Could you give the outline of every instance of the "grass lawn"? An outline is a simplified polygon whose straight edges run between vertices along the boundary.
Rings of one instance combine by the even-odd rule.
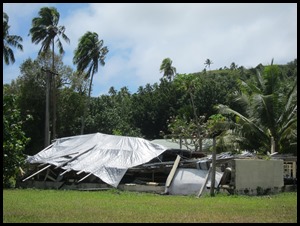
[[[125,191],[120,191],[116,189],[101,191],[48,190],[28,189],[5,189],[3,192],[3,223],[44,223],[48,222],[63,223],[111,223],[115,222],[128,223],[167,222],[182,223],[221,222],[248,223],[252,222],[259,223],[297,223],[297,192],[287,192],[266,196],[242,196],[222,194],[218,194],[214,197],[211,197],[207,194],[199,198],[195,196],[166,196],[149,193],[141,193]]]

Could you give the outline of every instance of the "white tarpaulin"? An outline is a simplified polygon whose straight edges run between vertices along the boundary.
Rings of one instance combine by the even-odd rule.
[[[117,187],[128,168],[140,165],[148,162],[168,149],[162,145],[151,143],[150,141],[140,138],[104,134],[100,133],[95,133],[91,134],[75,136],[58,139],[52,144],[40,152],[33,156],[28,157],[27,160],[30,164],[41,163],[50,164],[61,168],[65,170],[72,170],[80,172],[80,171],[92,174],[99,178],[106,183],[112,186]]]

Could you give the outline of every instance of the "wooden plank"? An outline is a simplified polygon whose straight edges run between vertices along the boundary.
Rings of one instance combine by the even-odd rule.
[[[61,165],[56,166],[55,169],[59,168],[63,166],[77,158],[82,155],[86,153],[95,147],[95,144],[93,147],[85,151],[84,151],[81,153],[70,159],[65,162],[60,164]],[[76,151],[75,153],[77,153]],[[74,154],[73,152],[72,154]]]
[[[84,172],[84,170],[80,170],[82,171],[78,171],[76,174],[78,175]]]
[[[46,175],[44,179],[45,182],[49,174],[49,169],[48,167]]]
[[[206,185],[208,181],[209,176],[211,173],[212,168],[212,164],[210,164],[210,167],[207,174],[205,178],[205,181],[200,189],[198,194],[197,197],[200,197],[201,196]]]
[[[36,175],[37,174],[50,167],[52,165],[49,165],[40,170],[28,177],[22,180],[23,182]]]
[[[171,183],[176,171],[180,161],[180,157],[181,156],[177,155],[176,159],[172,168],[170,172],[166,181],[165,189],[165,193],[169,192],[168,191],[168,189]]]
[[[292,175],[293,173],[292,177],[295,178],[296,178],[296,173],[297,171],[296,166],[296,162],[293,161],[292,164]]]
[[[58,175],[61,176],[70,171],[72,170],[70,169],[68,169],[63,172]]]
[[[89,173],[89,174],[85,176],[76,183],[79,183],[80,182],[91,175],[93,173]]]

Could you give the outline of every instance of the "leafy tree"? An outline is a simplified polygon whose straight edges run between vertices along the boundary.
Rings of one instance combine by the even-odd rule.
[[[90,103],[89,113],[86,118],[86,122],[85,131],[88,133],[102,132],[103,133],[119,135],[128,136],[142,136],[139,129],[135,127],[133,122],[134,118],[132,112],[135,107],[133,106],[132,101],[131,95],[126,87],[122,87],[120,91],[115,90],[113,86],[109,90],[109,95],[103,95],[96,97],[91,98]]]
[[[39,65],[38,61],[34,61],[29,58],[21,64],[20,69],[21,74],[15,81],[14,79],[10,87],[10,88],[18,98],[16,99],[16,103],[20,111],[21,116],[23,121],[28,113],[33,116],[33,120],[31,121],[24,122],[24,131],[31,139],[28,143],[23,153],[29,155],[34,154],[41,150],[44,145],[44,134],[40,132],[44,130],[45,110],[45,89],[46,83],[44,74],[41,70],[41,66]]]
[[[134,108],[132,110],[134,125],[139,128],[146,139],[155,139],[161,137],[160,131],[167,131],[167,120],[173,115],[179,107],[178,99],[180,99],[179,94],[176,90],[173,82],[170,82],[163,78],[160,79],[160,84],[156,83],[152,84],[154,85],[146,84],[145,88],[139,86],[138,93],[132,95],[133,103]]]
[[[180,144],[187,149],[191,151],[202,151],[202,140],[203,138],[202,133],[199,138],[198,130],[201,125],[201,131],[203,134],[204,128],[203,129],[205,117],[202,116],[198,117],[197,121],[193,119],[188,118],[177,115],[176,117],[171,117],[168,121],[168,130],[171,134],[164,134],[163,130],[162,132],[162,136],[163,135],[165,139],[171,138],[172,140],[173,141]]]
[[[33,115],[33,121],[24,122],[24,131],[27,136],[31,137],[31,141],[27,145],[24,153],[30,155],[35,154],[43,148],[44,144],[44,135],[40,132],[44,130],[45,114],[45,106],[46,74],[41,69],[52,63],[52,54],[49,52],[40,55],[34,60],[29,58],[22,63],[20,67],[20,76],[15,80],[13,80],[8,90],[18,96],[16,103],[21,112],[22,119],[24,120],[27,114]],[[78,117],[80,113],[82,114],[83,105],[80,104],[83,98],[81,93],[74,94],[75,98],[68,98],[63,95],[68,95],[73,96],[63,90],[69,85],[70,92],[74,92],[78,90],[78,87],[84,87],[84,83],[80,85],[80,80],[71,80],[75,78],[70,67],[63,64],[61,55],[55,55],[55,70],[59,72],[57,78],[57,94],[59,98],[57,119],[57,125],[59,129],[58,136],[69,135],[67,131],[66,127],[77,127],[73,125],[77,119],[72,119]],[[65,112],[67,108],[70,112]]]
[[[54,75],[58,73],[55,72],[54,59],[55,58],[54,51],[55,38],[60,55],[64,53],[64,49],[59,37],[60,35],[67,43],[71,42],[65,33],[65,27],[58,25],[60,17],[59,13],[55,7],[42,7],[39,12],[39,16],[32,19],[32,26],[30,30],[31,39],[33,43],[37,44],[42,43],[41,49],[39,51],[39,56],[43,52],[48,52],[52,45],[52,74],[54,77],[52,85],[52,90],[53,112],[53,138],[56,138],[56,83],[55,85],[56,80]]]
[[[203,76],[194,81],[194,89],[193,93],[194,99],[194,103],[197,108],[197,115],[204,115],[208,117],[212,115],[217,113],[217,110],[213,107],[217,104],[229,104],[230,102],[229,94],[235,90],[238,84],[237,84],[236,80],[239,76],[234,74],[233,75],[234,71],[228,71],[223,74],[219,71],[206,74],[205,77]]]
[[[81,135],[84,131],[85,120],[87,109],[89,105],[89,101],[91,93],[93,78],[94,74],[98,71],[98,67],[99,63],[103,66],[105,65],[105,57],[109,50],[106,46],[103,46],[104,42],[102,39],[100,41],[97,33],[88,31],[79,39],[78,45],[74,52],[73,63],[77,66],[77,70],[81,72],[85,71],[87,69],[86,75],[86,79],[90,77],[90,84],[88,94],[88,98],[82,120]]]
[[[172,67],[172,60],[169,58],[165,58],[162,62],[161,66],[160,67],[160,72],[164,72],[163,77],[167,78],[170,82],[172,79],[176,74],[176,69],[173,65]]]
[[[188,123],[193,123],[196,125],[194,133],[190,138],[191,140],[194,136],[198,142],[198,145],[194,146],[199,148],[199,151],[202,151],[202,147],[203,131],[202,125],[201,125],[205,119],[205,116],[199,116],[198,113],[197,107],[195,104],[195,90],[200,77],[192,76],[186,76],[182,77],[178,76],[176,83],[180,89],[183,89],[185,93],[187,93],[191,107],[193,113],[191,114],[194,115],[190,118],[194,120]]]
[[[80,119],[83,112],[85,98],[84,97],[81,93],[77,92],[75,92],[73,86],[69,87],[65,87],[61,89],[59,93],[58,106],[57,123],[58,129],[58,137],[62,137],[73,136],[77,135],[80,133],[81,121]]]
[[[21,43],[23,40],[21,36],[15,35],[11,35],[9,34],[9,30],[10,26],[8,24],[9,19],[8,15],[4,12],[3,13],[3,56],[4,62],[8,65],[15,62],[15,59],[13,51],[11,48],[12,47],[16,48],[22,51],[23,51],[23,47]]]
[[[17,177],[20,172],[20,168],[24,165],[25,156],[23,153],[26,145],[30,139],[26,137],[26,136],[22,128],[24,122],[21,118],[20,109],[17,108],[16,101],[17,96],[13,94],[7,92],[7,86],[3,86],[3,187],[13,187],[15,181]],[[27,115],[26,121],[30,118],[30,115]]]
[[[297,77],[290,81],[285,74],[280,73],[279,67],[277,65],[273,65],[273,60],[271,64],[272,65],[264,67],[263,74],[261,74],[259,68],[257,72],[256,81],[247,82],[241,81],[240,84],[240,92],[235,93],[234,101],[240,106],[238,111],[225,105],[219,105],[218,108],[220,113],[225,114],[234,115],[236,124],[235,132],[238,137],[243,137],[242,143],[240,143],[241,147],[250,150],[255,150],[265,155],[270,149],[272,138],[275,144],[274,151],[281,153],[290,152],[292,147],[295,149],[292,144],[296,144],[297,134]]]

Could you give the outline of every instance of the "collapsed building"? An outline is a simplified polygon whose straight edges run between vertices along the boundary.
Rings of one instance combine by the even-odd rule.
[[[201,195],[210,189],[211,168],[212,156],[200,152],[190,151],[169,140],[157,140],[151,141],[141,138],[94,133],[90,134],[68,137],[58,139],[39,153],[27,158],[28,167],[25,174],[20,180],[19,187],[26,187],[60,189],[93,190],[98,190],[116,188],[123,190],[151,192],[174,195]],[[281,190],[283,186],[283,160],[268,160],[269,164],[258,158],[254,154],[246,152],[241,154],[221,153],[216,156],[217,168],[215,176],[215,189],[226,191],[232,194],[236,193],[243,194],[256,194],[268,191],[276,192]],[[206,151],[213,143],[207,140],[203,143]]]

